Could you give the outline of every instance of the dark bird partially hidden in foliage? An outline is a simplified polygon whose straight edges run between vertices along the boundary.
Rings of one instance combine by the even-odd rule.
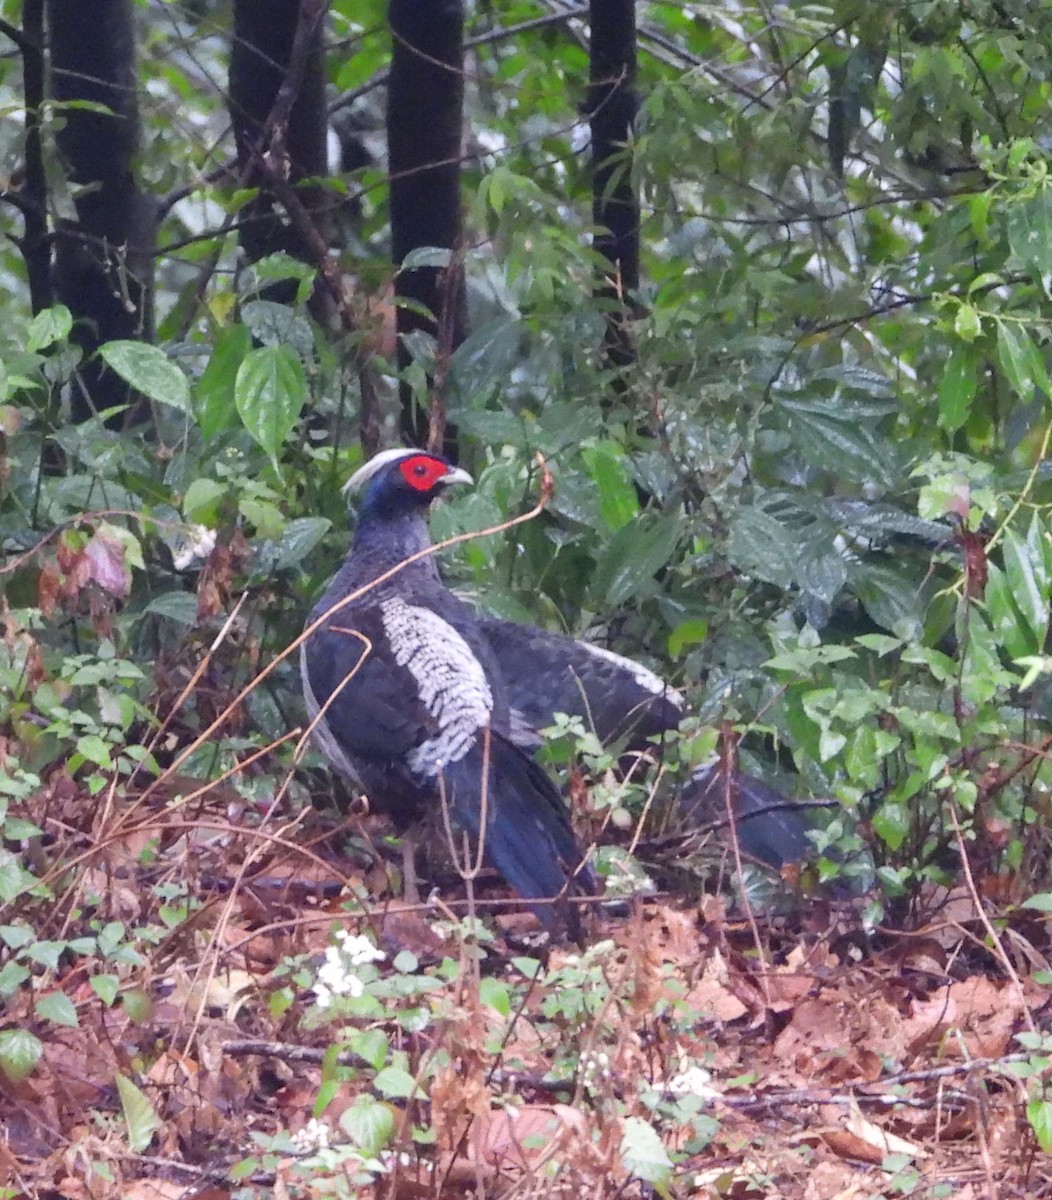
[[[406,562],[431,544],[426,520],[430,503],[451,484],[472,482],[469,475],[436,456],[416,451],[389,451],[372,458],[349,482],[348,490],[362,493],[357,527],[347,559],[310,615],[309,623],[330,614],[302,644],[301,667],[304,694],[317,741],[336,769],[358,781],[376,807],[388,812],[402,828],[447,806],[453,826],[483,844],[484,858],[551,929],[573,918],[557,900],[574,891],[595,891],[596,881],[575,839],[567,807],[549,776],[515,740],[504,678],[473,612],[441,583],[433,555]]]
[[[525,748],[534,748],[542,742],[538,731],[554,725],[556,713],[579,717],[605,747],[623,743],[629,751],[655,750],[653,740],[676,730],[685,712],[684,698],[660,677],[638,662],[588,643],[530,626],[496,618],[481,620],[480,628],[504,677],[512,712],[513,737]],[[727,793],[740,845],[746,855],[775,868],[807,858],[812,848],[803,814],[805,810],[759,780],[735,769],[726,774],[716,765],[697,769],[678,791],[673,816],[677,823],[691,829],[709,823],[719,827],[727,822]]]

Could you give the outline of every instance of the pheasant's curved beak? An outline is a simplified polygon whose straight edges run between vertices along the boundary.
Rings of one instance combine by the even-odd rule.
[[[439,481],[442,485],[447,486],[453,484],[466,484],[470,485],[474,484],[474,480],[470,473],[458,467],[452,467],[447,473],[440,477]]]

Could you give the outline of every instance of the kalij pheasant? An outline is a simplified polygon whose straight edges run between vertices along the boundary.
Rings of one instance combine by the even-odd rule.
[[[454,826],[483,841],[484,857],[550,928],[562,923],[564,917],[550,901],[573,890],[594,890],[595,879],[576,842],[567,809],[552,780],[512,738],[509,704],[502,675],[472,611],[441,583],[433,555],[405,562],[431,545],[426,518],[430,504],[448,485],[472,482],[469,474],[428,453],[398,450],[377,454],[349,480],[347,491],[362,490],[358,523],[349,555],[309,617],[310,623],[329,613],[323,624],[302,643],[301,668],[305,699],[318,743],[337,769],[357,780],[377,807],[387,811],[404,827],[446,803]]]
[[[623,741],[629,750],[643,750],[651,739],[675,730],[684,714],[684,698],[651,670],[629,658],[570,637],[502,619],[482,619],[480,627],[504,677],[512,710],[513,737],[525,748],[535,748],[541,741],[538,731],[554,724],[556,712],[579,717],[604,746]],[[758,779],[735,770],[728,780],[715,766],[697,769],[678,792],[677,805],[680,819],[689,825],[725,819],[725,786],[729,785],[740,844],[746,854],[776,868],[805,858],[812,849],[803,810]]]

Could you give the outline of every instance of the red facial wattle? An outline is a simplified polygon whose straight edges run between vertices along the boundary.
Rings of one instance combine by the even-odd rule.
[[[419,454],[407,458],[398,465],[404,481],[414,490],[424,493],[430,492],[441,479],[449,473],[450,469],[449,465],[441,459],[427,454]]]

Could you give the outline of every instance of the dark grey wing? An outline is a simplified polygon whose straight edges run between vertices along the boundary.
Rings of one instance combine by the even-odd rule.
[[[512,712],[512,734],[518,745],[537,745],[536,731],[551,725],[557,712],[579,716],[605,745],[627,736],[631,747],[639,747],[651,737],[677,728],[682,712],[682,697],[655,674],[634,661],[584,642],[536,628],[494,618],[482,620],[479,625],[503,678]]]

